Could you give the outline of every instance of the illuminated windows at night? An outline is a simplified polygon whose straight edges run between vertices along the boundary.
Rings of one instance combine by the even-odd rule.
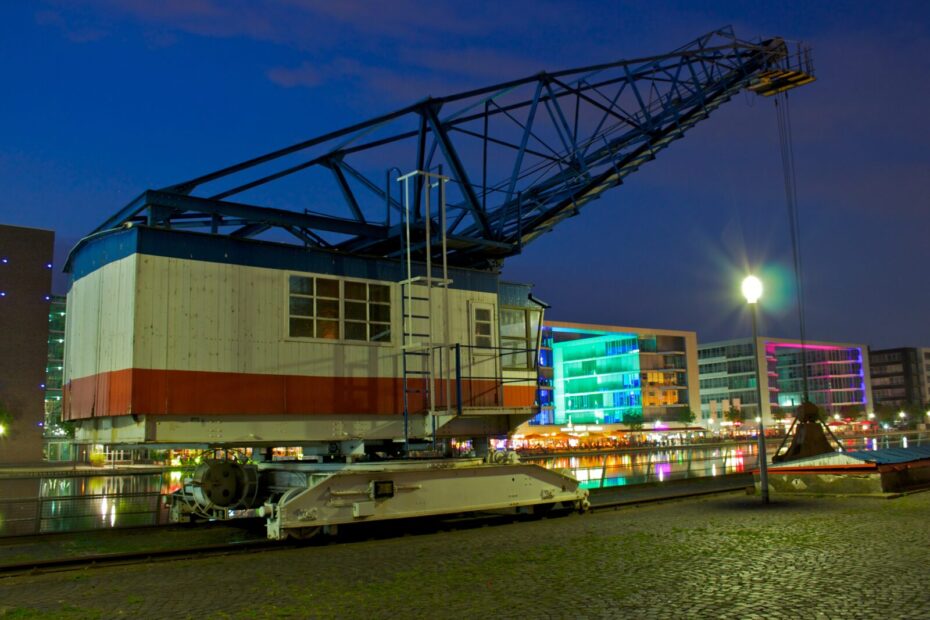
[[[821,343],[800,343],[795,341],[760,338],[759,344],[765,371],[757,376],[752,344],[749,340],[702,345],[699,350],[701,395],[705,419],[722,418],[728,408],[748,406],[747,416],[757,416],[759,411],[756,393],[756,382],[760,381],[763,394],[762,413],[769,421],[775,411],[788,415],[803,401],[805,371],[807,376],[808,392],[811,401],[831,413],[840,413],[851,407],[867,407],[871,405],[865,381],[866,367],[862,358],[863,347],[856,345]]]
[[[610,334],[610,335],[553,344],[555,388],[555,423],[622,423],[625,417],[642,414],[638,337],[634,334]]]
[[[814,345],[801,349],[799,344],[768,342],[765,345],[766,355],[775,358],[775,376],[770,379],[770,389],[774,387],[778,392],[777,400],[779,407],[790,408],[798,405],[803,401],[805,365],[808,379],[808,391],[812,402],[831,411],[841,411],[844,406],[866,404],[865,384],[862,362],[862,348],[856,347]]]
[[[539,402],[541,411],[532,424],[576,425],[581,424],[651,424],[674,419],[682,409],[691,407],[688,388],[687,350],[695,345],[695,335],[685,332],[670,332],[660,335],[630,331],[607,331],[597,326],[549,322],[542,330],[539,373]]]

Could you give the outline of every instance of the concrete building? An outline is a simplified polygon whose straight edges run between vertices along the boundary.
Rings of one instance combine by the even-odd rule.
[[[918,355],[920,374],[922,392],[922,401],[925,406],[930,408],[930,348],[927,347],[918,349]],[[930,418],[926,421],[930,424]]]
[[[768,396],[760,406],[764,423],[771,424],[777,419],[791,418],[793,410],[803,401],[805,366],[806,361],[809,399],[830,414],[866,413],[872,410],[872,395],[868,381],[869,365],[866,346],[859,344],[807,341],[803,345],[797,340],[759,337],[754,358],[751,338],[702,344],[698,348],[702,421],[710,427],[727,424],[726,414],[730,407],[742,411],[744,419],[751,420],[760,415],[756,384],[761,385],[761,393]],[[757,368],[766,368],[765,373],[757,373]]]
[[[530,426],[551,425],[625,425],[642,423],[648,429],[689,426],[680,419],[689,410],[697,414],[699,406],[696,333],[687,331],[585,324],[545,321],[540,354],[540,413],[530,422]]]
[[[922,405],[927,402],[926,393],[926,372],[922,357],[922,350],[915,348],[896,348],[892,349],[873,350],[869,352],[871,384],[876,406],[899,408],[909,405]]]
[[[3,412],[3,433],[0,437],[0,463],[38,462],[42,459],[44,413],[44,389],[46,380],[48,325],[54,233],[50,231],[9,226],[0,226],[0,406]]]

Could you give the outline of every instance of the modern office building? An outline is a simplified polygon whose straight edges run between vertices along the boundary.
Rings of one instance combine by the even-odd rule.
[[[44,393],[46,378],[48,325],[54,233],[50,231],[0,225],[0,411],[2,430],[0,437],[0,463],[39,462],[42,458],[44,415]]]
[[[622,425],[628,428],[631,424],[649,429],[688,426],[682,419],[689,410],[697,414],[700,402],[698,388],[696,332],[569,323],[546,321],[543,327],[540,354],[540,412],[529,425]]]
[[[872,393],[876,405],[897,408],[909,405],[922,405],[927,402],[925,385],[926,375],[922,358],[923,351],[916,348],[896,348],[892,349],[871,350],[869,354]]]
[[[760,416],[757,387],[761,387],[762,398],[761,413],[764,422],[770,424],[777,419],[790,419],[795,408],[803,402],[805,377],[810,400],[829,414],[863,414],[872,410],[872,396],[868,381],[869,365],[866,346],[859,344],[806,341],[760,337],[754,352],[751,338],[703,344],[698,347],[702,421],[709,427],[727,423],[727,412],[732,408],[740,411],[746,421]],[[757,373],[757,368],[763,368],[765,372]]]

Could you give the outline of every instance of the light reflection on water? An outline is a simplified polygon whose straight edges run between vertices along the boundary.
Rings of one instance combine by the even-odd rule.
[[[162,497],[180,489],[184,472],[177,470],[162,473],[133,475],[16,479],[0,480],[0,537],[41,533],[166,524],[168,515]],[[603,488],[747,472],[757,467],[756,443],[750,441],[726,446],[704,447],[664,447],[609,453],[550,456],[525,456],[521,461],[539,464],[550,469],[564,469],[579,479],[585,488]],[[909,437],[893,436],[842,438],[846,450],[872,450],[926,443],[930,438],[924,433]],[[769,456],[773,453],[778,443],[773,440],[769,442]]]
[[[677,480],[700,477],[711,477],[752,471],[758,466],[757,445],[754,440],[724,447],[711,447],[689,446],[635,450],[620,452],[578,455],[542,456],[525,456],[520,461],[538,464],[549,469],[566,470],[581,482],[582,487],[591,489]],[[894,436],[843,438],[841,442],[847,451],[870,450],[919,444],[924,440],[923,434],[916,437]],[[767,453],[770,458],[781,441],[770,439],[767,443]]]
[[[547,457],[523,457],[522,461],[541,465],[549,469],[567,470],[582,483],[583,488],[604,488],[651,482],[663,482],[688,478],[714,476],[749,471],[756,465],[756,446],[750,442],[722,448],[718,447],[710,448],[693,447],[665,448],[617,453],[557,456]]]
[[[181,471],[150,474],[0,480],[0,536],[6,536],[120,527],[155,525],[167,522],[167,510],[161,498],[180,488],[183,475]]]

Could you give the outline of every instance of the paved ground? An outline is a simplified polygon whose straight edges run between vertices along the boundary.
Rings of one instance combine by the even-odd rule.
[[[591,514],[432,534],[292,549],[238,556],[0,579],[0,607],[10,617],[259,618],[872,618],[929,618],[930,608],[927,567],[930,563],[930,491],[892,500],[867,498],[791,498],[763,508],[756,497],[737,494],[631,507]]]

